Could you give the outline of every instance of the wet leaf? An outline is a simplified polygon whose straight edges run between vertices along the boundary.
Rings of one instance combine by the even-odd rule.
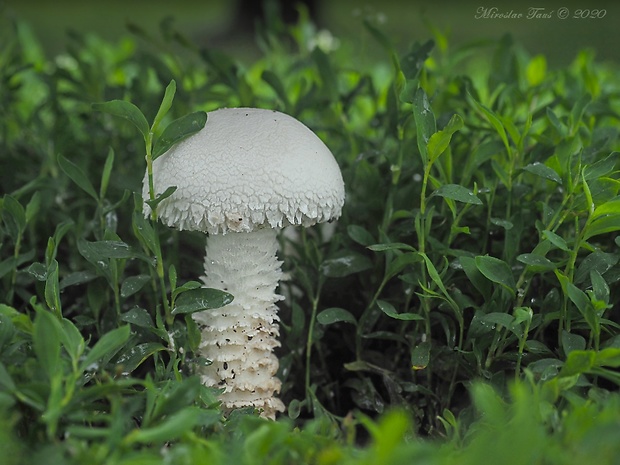
[[[502,286],[514,295],[516,291],[516,284],[511,270],[507,263],[494,257],[488,256],[477,256],[475,259],[475,263],[479,271],[488,279]]]
[[[122,100],[112,100],[104,103],[94,103],[92,106],[94,110],[103,112],[126,119],[136,126],[146,141],[150,130],[149,125],[144,115],[137,106],[130,102]]]
[[[121,297],[125,298],[130,296],[141,290],[144,286],[150,280],[150,276],[142,274],[142,275],[128,277],[122,282],[121,287]]]
[[[432,194],[457,201],[477,205],[482,205],[482,202],[471,190],[459,185],[453,184],[446,184],[441,186],[436,190]]]
[[[383,313],[394,319],[408,321],[423,321],[424,317],[418,314],[410,313],[406,312],[402,313],[398,313],[395,308],[392,304],[386,301],[382,300],[377,300],[377,304]]]
[[[154,160],[169,150],[172,146],[203,129],[207,120],[207,113],[203,111],[199,111],[181,117],[171,122],[164,130],[155,143],[152,156]]]
[[[327,277],[337,278],[344,277],[372,268],[373,265],[371,260],[362,254],[351,252],[349,254],[338,258],[328,259],[321,263],[320,270],[323,275]]]
[[[154,326],[153,320],[146,309],[138,307],[135,307],[120,316],[120,320],[140,327],[147,328],[153,328]]]
[[[92,184],[83,170],[71,161],[59,154],[57,158],[58,164],[64,173],[76,184],[96,201],[99,201],[99,197]]]
[[[209,288],[198,288],[189,290],[179,295],[176,300],[175,305],[172,311],[172,315],[194,313],[200,311],[218,308],[228,304],[233,301],[233,296],[225,291]]]
[[[346,310],[341,308],[332,307],[322,310],[317,316],[317,320],[320,324],[327,325],[333,324],[339,322],[345,322],[350,323],[356,325],[357,321],[355,317],[350,312]]]

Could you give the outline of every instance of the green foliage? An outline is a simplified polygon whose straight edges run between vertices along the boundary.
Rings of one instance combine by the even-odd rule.
[[[431,26],[433,39],[400,51],[370,17],[362,21],[367,33],[385,51],[385,59],[365,69],[351,58],[360,55],[351,42],[317,45],[318,32],[303,14],[299,24],[285,27],[275,16],[258,34],[263,53],[248,64],[210,48],[199,48],[164,20],[157,39],[132,25],[131,35],[115,43],[72,33],[65,53],[46,58],[26,25],[1,20],[0,78],[0,446],[10,463],[106,464],[295,463],[618,463],[620,345],[617,283],[620,278],[619,86],[617,65],[597,63],[589,51],[580,52],[566,69],[549,70],[544,56],[531,56],[510,38],[450,50],[448,38]],[[227,304],[235,296],[201,287],[203,237],[160,227],[155,208],[173,189],[155,197],[151,163],[171,146],[205,126],[208,110],[226,106],[254,106],[282,110],[303,121],[326,141],[342,168],[348,198],[339,222],[283,236],[280,256],[291,279],[282,283],[280,373],[288,416],[271,423],[243,410],[223,418],[215,390],[204,387],[194,372],[205,361],[196,355],[201,335],[190,313]],[[146,184],[150,197],[142,199],[142,183]]]

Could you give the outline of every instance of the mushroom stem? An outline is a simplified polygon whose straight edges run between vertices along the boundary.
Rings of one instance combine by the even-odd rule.
[[[221,235],[210,235],[207,240],[205,263],[205,276],[201,278],[206,287],[224,290],[234,295],[234,302],[219,309],[194,313],[194,318],[202,329],[201,355],[213,363],[204,368],[201,374],[204,385],[224,388],[220,399],[225,410],[246,407],[254,407],[262,411],[261,416],[274,419],[277,411],[284,411],[284,405],[275,395],[280,391],[281,381],[275,377],[278,367],[278,360],[272,350],[280,345],[277,339],[279,332],[276,302],[284,298],[275,292],[282,274],[281,263],[275,256],[278,248],[277,229],[266,228],[251,232],[231,232]]]

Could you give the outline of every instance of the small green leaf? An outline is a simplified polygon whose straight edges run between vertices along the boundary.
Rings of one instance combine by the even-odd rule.
[[[555,233],[549,230],[543,230],[543,236],[552,244],[559,249],[568,252],[571,251],[566,242],[562,237]]]
[[[378,252],[382,251],[397,250],[404,250],[412,252],[416,252],[415,247],[405,243],[396,242],[392,243],[385,243],[369,245],[367,248],[373,251],[377,251]]]
[[[169,186],[164,192],[158,195],[155,199],[151,200],[146,200],[146,202],[152,210],[155,210],[159,204],[160,203],[164,200],[169,197],[177,190],[177,186]]]
[[[164,96],[161,103],[157,113],[153,121],[152,130],[154,133],[159,126],[161,122],[170,109],[176,92],[176,81],[172,79],[165,90]]]
[[[482,201],[470,190],[462,186],[455,184],[444,184],[434,191],[432,195],[435,195],[450,199],[461,202],[466,203],[478,205],[482,205]]]
[[[184,292],[176,299],[175,306],[172,311],[172,315],[194,313],[200,311],[218,308],[228,304],[233,301],[233,296],[225,291],[209,288],[198,288]]]
[[[378,299],[377,304],[381,311],[390,317],[398,320],[411,321],[415,320],[419,321],[423,321],[424,317],[420,315],[412,313],[407,312],[403,313],[398,313],[395,308],[392,304],[386,301]]]
[[[417,137],[417,143],[420,154],[422,157],[424,167],[429,163],[429,155],[428,144],[433,134],[437,133],[435,116],[433,112],[427,95],[422,88],[418,88],[414,96],[413,107],[413,114],[416,125]]]
[[[77,367],[77,364],[85,349],[85,341],[77,327],[69,320],[64,317],[61,321],[61,326],[60,337],[62,344],[72,360],[73,364]]]
[[[119,355],[115,362],[118,366],[122,367],[122,371],[125,373],[131,373],[155,353],[167,350],[162,344],[153,342],[146,342],[130,347]]]
[[[569,353],[576,350],[584,350],[586,346],[586,341],[584,337],[577,334],[573,334],[563,329],[561,337],[562,348],[566,357]]]
[[[114,100],[102,103],[94,103],[92,106],[94,110],[103,112],[126,119],[135,125],[142,135],[145,141],[147,140],[150,130],[149,125],[144,115],[137,106],[130,102],[119,100]]]
[[[372,268],[373,264],[369,258],[361,254],[355,252],[351,252],[344,256],[323,261],[319,268],[322,274],[327,277],[339,278],[348,276]]]
[[[169,150],[172,146],[203,129],[207,120],[207,113],[203,111],[199,111],[181,117],[171,122],[164,130],[155,143],[152,156],[154,160]]]
[[[530,253],[525,254],[520,254],[517,258],[518,261],[539,270],[550,270],[556,268],[555,264],[545,257],[541,255]]]
[[[148,328],[153,328],[154,324],[152,319],[148,312],[143,308],[135,307],[120,316],[121,321],[129,323],[139,327]]]
[[[428,150],[429,162],[432,163],[448,148],[453,134],[461,129],[464,123],[462,117],[456,114],[451,117],[451,118],[445,128],[432,134],[427,145]]]
[[[277,96],[284,104],[287,109],[290,105],[288,94],[281,80],[277,74],[270,70],[264,70],[261,75],[262,80],[266,82],[275,92]]]
[[[478,111],[482,113],[487,120],[492,126],[496,131],[500,137],[503,143],[507,153],[510,153],[510,146],[507,134],[501,120],[496,113],[481,103],[474,99],[474,97],[469,93],[470,101]]]
[[[618,161],[620,156],[620,152],[612,152],[609,156],[590,165],[585,167],[583,172],[583,176],[586,181],[591,181],[596,180],[612,173]]]
[[[400,60],[401,64],[401,69],[406,79],[409,81],[416,79],[418,76],[435,45],[433,40],[427,40],[424,44],[414,43],[412,50],[408,53]]]
[[[424,369],[428,366],[430,359],[431,344],[430,341],[425,341],[414,347],[411,353],[411,361],[412,369],[416,371]]]
[[[121,288],[121,297],[125,298],[130,296],[141,290],[146,283],[151,279],[149,275],[142,274],[140,275],[127,277],[122,283]]]
[[[90,351],[87,352],[81,364],[81,371],[85,371],[93,364],[103,359],[107,361],[113,357],[123,346],[128,340],[130,336],[130,325],[126,325],[112,330],[103,335],[95,344]]]
[[[78,243],[78,249],[83,256],[92,263],[100,260],[104,258],[113,259],[126,259],[136,257],[136,251],[130,246],[124,242],[108,240],[91,242],[81,239]]]
[[[168,416],[160,423],[154,426],[145,428],[135,429],[125,436],[123,442],[127,445],[139,444],[164,443],[177,439],[197,425],[204,411],[197,407],[187,407]]]
[[[546,74],[547,66],[547,62],[545,56],[541,54],[538,54],[530,60],[526,68],[526,77],[530,87],[534,87],[539,85],[544,81]]]
[[[366,247],[376,243],[375,239],[370,232],[363,227],[355,224],[351,224],[347,226],[347,233],[350,238],[357,243],[361,245]]]
[[[4,364],[0,360],[0,385],[1,391],[7,391],[11,392],[16,389],[16,385],[14,381],[10,375]]]
[[[25,220],[27,224],[30,224],[32,220],[36,217],[39,212],[41,204],[41,191],[36,191],[32,196],[30,200],[26,206],[25,213]]]
[[[559,174],[553,169],[542,163],[536,162],[523,167],[523,170],[543,178],[554,182],[561,185],[562,184],[562,180]]]
[[[105,197],[109,183],[114,162],[114,152],[112,148],[110,148],[103,168],[100,189],[99,196],[102,200]]]
[[[60,330],[59,322],[53,314],[44,310],[39,310],[36,315],[33,328],[33,337],[32,337],[35,353],[42,369],[50,380],[61,371],[61,360],[60,355],[61,343],[59,334]]]
[[[323,310],[317,315],[317,320],[320,324],[324,325],[328,325],[339,322],[343,322],[350,323],[356,325],[357,321],[355,317],[348,311],[344,309],[335,307],[331,307]]]
[[[70,179],[95,200],[98,202],[99,198],[92,184],[83,171],[79,167],[69,160],[64,157],[59,153],[57,159],[59,165],[62,170]]]
[[[17,242],[17,239],[23,232],[26,226],[26,213],[24,208],[19,201],[18,201],[13,197],[7,194],[5,194],[3,198],[2,208],[1,212],[8,231],[13,240]]]
[[[486,255],[484,256],[479,256],[475,257],[475,263],[479,271],[488,279],[502,286],[508,290],[514,295],[516,291],[516,284],[511,270],[507,263],[497,258]]]
[[[58,262],[54,259],[48,268],[46,275],[45,293],[45,299],[48,306],[52,311],[58,315],[61,315],[61,309],[60,294],[58,276]]]

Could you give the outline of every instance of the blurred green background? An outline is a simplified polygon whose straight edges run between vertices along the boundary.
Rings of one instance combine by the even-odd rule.
[[[413,40],[425,40],[432,36],[423,19],[448,32],[452,46],[484,38],[498,38],[508,31],[533,54],[544,53],[551,66],[561,66],[570,62],[578,50],[586,47],[595,49],[598,60],[620,61],[620,2],[609,0],[522,1],[492,0],[460,1],[456,0],[318,0],[317,22],[319,28],[326,28],[337,38],[355,38],[361,47],[371,41],[362,25],[361,18],[368,17],[379,23],[403,51]],[[166,16],[174,17],[177,27],[196,43],[236,52],[239,58],[250,57],[257,51],[251,35],[239,28],[236,18],[237,0],[104,0],[0,0],[0,10],[10,17],[26,20],[49,51],[62,50],[67,41],[66,31],[70,29],[82,32],[92,32],[112,41],[127,33],[126,23],[130,21],[154,32],[159,22]],[[476,18],[480,9],[496,8],[498,13],[522,13],[522,19],[489,19]],[[542,8],[551,18],[527,19],[530,7]],[[558,19],[558,12],[561,7],[568,8],[568,19]],[[588,10],[595,18],[573,18],[574,15],[587,15]]]

